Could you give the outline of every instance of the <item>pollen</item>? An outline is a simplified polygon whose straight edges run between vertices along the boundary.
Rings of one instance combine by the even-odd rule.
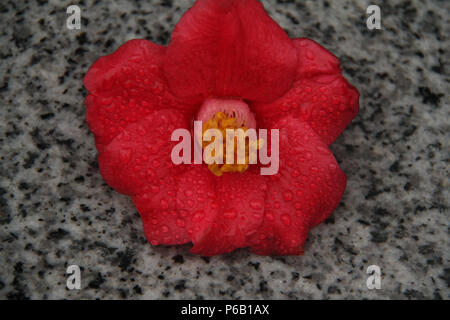
[[[216,157],[215,150],[211,151],[211,155],[215,160],[222,159],[222,161],[215,161],[208,165],[208,169],[217,176],[221,176],[223,173],[236,172],[242,173],[246,171],[252,162],[251,159],[256,159],[256,150],[258,150],[262,147],[264,142],[262,139],[256,140],[250,139],[249,135],[246,134],[248,129],[245,125],[241,125],[237,117],[221,112],[217,112],[214,117],[203,123],[202,128],[202,136],[205,138],[206,131],[210,129],[218,129],[222,135],[222,141],[219,141],[220,149],[219,147],[220,153]],[[216,140],[214,136],[210,139],[202,139],[202,148],[204,149]],[[244,162],[243,160],[238,158],[239,154],[243,154],[245,158]],[[233,158],[232,164],[229,162],[229,153]],[[232,148],[232,152],[227,151],[227,145]],[[230,132],[238,132],[230,137]],[[240,134],[243,134],[240,140]],[[232,129],[232,131],[228,130],[226,129]]]

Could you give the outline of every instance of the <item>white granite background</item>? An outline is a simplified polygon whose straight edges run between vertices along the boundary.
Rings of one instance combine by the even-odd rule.
[[[301,257],[260,257],[243,250],[208,259],[189,254],[190,245],[175,247],[153,247],[145,241],[139,217],[130,200],[108,187],[99,175],[93,137],[85,124],[83,100],[86,94],[81,81],[89,67],[98,57],[110,53],[128,39],[145,38],[166,45],[177,20],[193,2],[184,0],[123,1],[0,1],[0,299],[146,298],[151,299],[342,299],[450,299],[449,234],[449,69],[450,1],[371,1],[382,8],[382,30],[369,31],[365,25],[367,1],[308,1],[268,0],[262,1],[272,17],[293,37],[311,37],[340,57],[345,75],[361,91],[361,111],[357,118],[331,148],[348,176],[348,186],[340,206],[326,222],[312,231],[307,242],[305,255]],[[65,269],[73,263],[82,266],[82,290],[67,291]],[[65,28],[66,9],[69,4],[78,4],[82,11],[82,29],[72,31]],[[367,290],[365,269],[372,264],[380,265],[382,272],[382,290]]]

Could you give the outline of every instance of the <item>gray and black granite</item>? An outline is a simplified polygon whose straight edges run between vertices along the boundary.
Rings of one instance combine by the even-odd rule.
[[[0,299],[119,299],[123,298],[174,299],[450,299],[449,232],[449,69],[450,1],[262,1],[270,15],[293,37],[309,37],[320,43],[339,57],[345,75],[361,92],[361,112],[331,148],[348,178],[348,186],[339,207],[326,222],[313,229],[307,241],[305,255],[298,257],[262,257],[242,249],[227,255],[205,258],[188,253],[191,245],[156,247],[146,242],[139,216],[130,199],[107,186],[99,174],[93,137],[86,125],[84,99],[87,93],[82,84],[83,77],[92,63],[101,56],[112,52],[125,41],[135,38],[145,38],[160,44],[167,44],[175,24],[193,2],[182,0],[122,1],[25,1],[0,2],[0,149]],[[80,30],[66,29],[66,8],[72,4],[80,5],[82,17]],[[368,30],[366,9],[369,4],[379,4],[382,16],[381,30]],[[66,268],[73,264],[81,266],[81,290],[68,290]],[[381,289],[369,290],[366,284],[370,264],[381,267]]]

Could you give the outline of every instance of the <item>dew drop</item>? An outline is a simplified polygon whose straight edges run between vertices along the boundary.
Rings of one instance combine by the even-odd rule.
[[[224,217],[228,219],[234,219],[237,215],[236,211],[232,210],[228,210],[230,211],[225,211],[224,213]]]
[[[161,165],[160,164],[159,160],[153,160],[152,165],[153,163],[153,167],[157,168]]]
[[[211,205],[211,209],[215,210],[218,209],[219,205],[215,202],[214,201]]]
[[[283,199],[286,201],[291,201],[293,197],[293,195],[291,191],[287,191],[283,193]]]
[[[184,228],[185,226],[185,221],[182,219],[177,219],[176,222],[177,226],[181,228]]]
[[[187,217],[188,215],[188,211],[186,210],[182,210],[184,209],[180,210],[180,215],[183,217]]]
[[[263,205],[261,201],[257,200],[252,200],[250,203],[250,207],[255,210],[259,210],[263,208]]]
[[[294,170],[291,172],[291,176],[294,178],[296,178],[300,176],[300,172],[298,170]]]
[[[204,212],[200,211],[196,213],[195,213],[192,219],[193,222],[199,222],[199,221],[203,220],[204,216]]]
[[[103,98],[101,99],[101,103],[106,106],[109,106],[112,102],[112,98],[108,97],[109,98]]]
[[[317,146],[316,149],[319,153],[326,155],[328,155],[329,151],[328,148],[321,146]]]
[[[274,221],[274,216],[271,212],[267,212],[265,215],[266,219],[269,221]]]
[[[142,126],[139,126],[137,130],[139,135],[141,136],[145,136],[147,132],[146,133],[146,129]]]
[[[152,169],[148,169],[147,172],[148,179],[149,177],[150,179],[154,177],[155,173]]]
[[[285,214],[284,213],[281,217],[281,219],[282,223],[286,226],[290,226],[291,224],[291,219],[289,215]]]
[[[131,151],[128,149],[121,149],[119,153],[120,160],[122,163],[123,164],[127,164],[131,159]]]
[[[164,211],[165,210],[169,208],[169,206],[168,202],[164,199],[163,198],[160,202],[161,207]]]

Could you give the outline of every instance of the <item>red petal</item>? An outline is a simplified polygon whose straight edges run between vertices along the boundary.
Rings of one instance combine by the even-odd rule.
[[[173,93],[180,97],[236,96],[249,100],[268,102],[279,97],[288,90],[294,78],[297,61],[296,51],[291,41],[283,30],[268,16],[260,2],[256,0],[200,0],[182,17],[175,30],[168,48],[164,68],[169,85]]]
[[[176,205],[185,225],[188,234],[191,240],[195,243],[201,240],[205,234],[209,231],[216,216],[218,207],[214,190],[214,177],[205,165],[191,165],[189,170],[178,177],[177,194]]]
[[[298,38],[295,42],[298,49],[300,61],[298,71],[299,80],[295,81],[291,89],[281,98],[269,104],[253,104],[252,108],[260,118],[265,118],[285,116],[290,114],[307,122],[322,139],[329,146],[342,132],[357,114],[359,109],[359,92],[343,78],[340,72],[338,62],[335,57],[313,41]]]
[[[111,142],[100,153],[98,159],[101,173],[106,182],[120,193],[129,194],[137,194],[142,192],[142,188],[148,185],[154,180],[168,175],[172,175],[185,169],[185,165],[174,165],[171,159],[171,153],[172,149],[178,142],[171,142],[171,135],[174,130],[180,128],[187,128],[188,124],[185,116],[176,110],[167,110],[155,111],[141,120],[128,126]]]
[[[271,176],[264,176],[268,179],[265,214],[263,224],[254,235],[251,240],[252,251],[258,254],[268,255],[273,254],[282,255],[301,254],[307,233],[311,227],[323,221],[337,206],[345,189],[346,178],[327,146],[306,123],[298,119],[287,117],[271,124],[269,128],[280,128],[280,168],[278,174]]]
[[[94,63],[84,78],[84,84],[90,94],[85,101],[87,108],[86,118],[90,128],[95,135],[97,147],[100,151],[125,128],[130,124],[144,117],[154,110],[165,108],[178,108],[182,110],[193,110],[194,106],[179,101],[170,94],[162,74],[161,65],[166,49],[165,47],[157,45],[146,40],[131,40],[124,44],[112,54],[100,58]]]
[[[300,38],[292,40],[297,50],[298,58],[297,75],[297,79],[308,78],[319,75],[335,75],[341,73],[339,60],[334,55],[314,41],[306,38]]]
[[[244,173],[227,173],[219,177],[214,177],[216,184],[216,193],[218,200],[218,213],[212,225],[211,229],[199,242],[195,242],[191,252],[205,256],[209,256],[221,254],[233,251],[234,249],[248,246],[247,238],[252,236],[257,230],[261,224],[264,210],[264,198],[266,187],[264,177],[260,175],[258,168],[255,166]]]
[[[155,245],[163,244],[167,245],[172,244],[179,244],[189,242],[196,242],[203,238],[204,234],[210,231],[212,223],[217,213],[218,204],[217,206],[214,190],[214,177],[204,165],[192,165],[183,173],[179,175],[155,180],[150,184],[144,188],[144,190],[140,195],[133,197],[133,201],[137,208],[143,221],[144,231],[149,242]]]
[[[184,213],[176,209],[177,189],[177,180],[175,176],[171,176],[160,179],[155,179],[152,183],[148,184],[144,191],[140,194],[133,197],[133,201],[137,209],[141,216],[143,224],[144,232],[148,241],[154,245],[165,244],[181,244],[192,241],[187,231]]]

